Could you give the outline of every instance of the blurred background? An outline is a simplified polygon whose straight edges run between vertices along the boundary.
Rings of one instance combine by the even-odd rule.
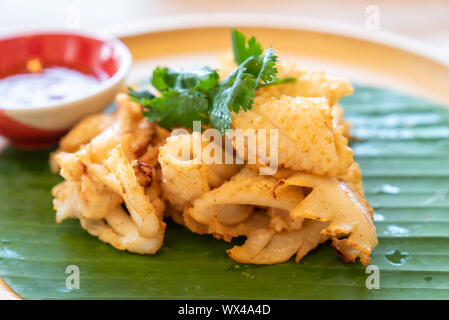
[[[0,0],[0,33],[7,33],[22,30],[48,29],[55,28],[98,30],[108,29],[114,26],[147,19],[155,19],[163,17],[170,17],[174,20],[181,15],[187,15],[205,13],[257,13],[291,15],[335,21],[361,26],[366,26],[370,15],[378,11],[377,28],[407,36],[425,42],[441,49],[449,54],[449,1],[437,0],[327,0],[320,1],[290,0],[188,0],[42,0],[38,1],[22,0]]]

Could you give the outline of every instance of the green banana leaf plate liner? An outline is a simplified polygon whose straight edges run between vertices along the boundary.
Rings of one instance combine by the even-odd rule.
[[[48,166],[48,151],[21,151],[11,147],[0,153],[0,276],[17,294],[26,299],[322,299],[449,299],[449,293],[449,145],[449,109],[423,100],[382,89],[356,86],[355,94],[342,100],[347,119],[353,124],[352,135],[356,138],[351,143],[362,169],[366,196],[373,208],[379,243],[372,255],[371,265],[379,267],[380,289],[368,289],[366,283],[369,273],[360,263],[348,264],[341,261],[334,250],[326,243],[313,251],[298,264],[293,261],[271,266],[241,265],[228,257],[225,251],[234,245],[205,236],[197,235],[169,221],[164,246],[157,254],[145,256],[119,251],[91,236],[80,227],[78,221],[66,221],[59,225],[55,223],[50,190],[61,178],[51,173]],[[80,273],[80,288],[71,290],[66,288],[66,268],[71,265],[79,266]]]

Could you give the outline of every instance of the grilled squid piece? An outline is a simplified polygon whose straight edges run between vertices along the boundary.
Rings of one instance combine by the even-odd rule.
[[[76,218],[80,220],[81,226],[91,234],[121,250],[127,250],[138,253],[155,253],[162,244],[166,224],[162,221],[165,205],[160,198],[160,188],[157,174],[158,168],[141,161],[147,156],[150,144],[157,134],[157,127],[143,119],[141,107],[130,101],[126,95],[119,95],[117,99],[118,107],[117,113],[111,116],[113,122],[89,141],[84,141],[74,152],[61,148],[53,158],[65,180],[52,189],[56,214],[56,221],[59,223],[67,218]],[[69,142],[72,136],[76,138],[78,134],[69,133],[64,139]],[[82,141],[78,137],[72,141]],[[83,127],[82,123],[75,130]],[[71,151],[75,148],[74,142]]]
[[[76,184],[65,181],[59,184],[53,188],[52,192],[55,198],[54,205],[57,212],[57,222],[59,223],[68,218],[79,219],[82,227],[90,234],[97,237],[102,241],[109,244],[118,249],[143,254],[153,254],[162,246],[164,232],[159,232],[155,237],[149,238],[142,237],[138,232],[136,225],[127,213],[123,209],[120,205],[111,208],[103,219],[95,218],[86,218],[84,214],[83,198],[79,193],[79,189]]]
[[[102,241],[110,244],[114,247],[120,250],[126,250],[134,253],[145,254],[154,254],[160,249],[163,243],[165,226],[153,237],[150,238],[142,237],[139,233],[134,222],[124,210],[120,207],[117,207],[108,214],[104,220],[96,220],[81,218],[80,221],[82,227],[92,235],[97,237]]]
[[[295,260],[297,263],[309,252],[314,249],[320,244],[326,241],[327,237],[319,232],[324,228],[324,223],[308,220],[303,223],[302,229],[294,231],[288,231],[276,232],[271,229],[257,229],[254,231],[246,233],[247,239],[245,243],[241,246],[235,246],[227,252],[231,258],[241,263],[264,264],[269,264],[282,263],[288,261],[292,256],[296,255]]]
[[[298,66],[296,63],[287,61],[288,62],[278,62],[277,65],[278,72],[277,76],[281,78],[296,78],[296,81],[288,83],[263,87],[256,92],[256,96],[272,97],[279,98],[283,95],[295,97],[325,97],[329,102],[330,106],[334,105],[344,96],[352,94],[354,89],[347,79],[327,74],[326,72]],[[220,57],[220,66],[219,70],[220,78],[225,78],[228,74],[234,70],[236,66],[231,53]],[[282,61],[286,61],[284,58]]]
[[[198,233],[208,233],[219,239],[227,241],[239,236],[246,236],[248,240],[241,246],[236,246],[228,251],[229,256],[240,263],[271,264],[285,262],[296,254],[298,261],[311,250],[328,238],[319,232],[325,227],[325,223],[310,221],[305,222],[303,218],[290,218],[289,213],[304,197],[301,188],[287,189],[274,193],[280,180],[273,177],[259,175],[254,171],[244,168],[228,182],[196,199],[191,206],[184,211],[184,220],[191,231]]]
[[[319,232],[325,228],[325,223],[309,220],[305,220],[297,230],[287,230],[279,231],[273,230],[270,226],[270,218],[264,210],[256,209],[255,213],[248,219],[236,225],[231,226],[221,223],[214,217],[210,224],[210,230],[214,236],[228,241],[235,237],[244,236],[247,238],[244,244],[240,246],[235,246],[229,250],[227,252],[231,258],[241,263],[264,264],[272,264],[285,262],[289,260],[292,256],[296,255],[295,261],[298,262],[309,252],[329,238]]]
[[[158,159],[161,166],[162,182],[162,188],[164,196],[176,210],[183,211],[188,204],[195,199],[211,189],[220,185],[240,170],[241,165],[235,164],[224,164],[224,151],[221,146],[215,145],[199,133],[195,132],[191,134],[181,134],[168,137],[165,144],[160,148]],[[204,157],[211,146],[222,152],[220,158],[214,164],[212,161],[205,161]]]
[[[349,168],[347,173],[344,175],[338,178],[348,183],[362,196],[364,195],[364,192],[362,180],[362,175],[360,167],[358,163],[354,162]]]
[[[329,105],[332,106],[345,95],[353,94],[353,88],[347,79],[329,75],[322,71],[318,71],[299,67],[293,63],[280,63],[278,67],[278,76],[283,78],[292,77],[296,78],[296,82],[287,83],[278,85],[263,87],[257,91],[257,95],[262,96],[279,98],[283,95],[294,97],[324,97],[329,101]]]
[[[283,190],[298,187],[302,189],[305,187],[313,189],[290,213],[291,218],[298,218],[309,219],[329,224],[320,233],[332,239],[335,247],[346,261],[355,261],[356,258],[360,258],[361,262],[366,266],[372,260],[369,256],[374,248],[377,244],[376,229],[373,223],[372,209],[364,198],[347,182],[333,178],[327,177],[320,177],[303,173],[299,173],[280,182],[278,189]]]
[[[89,116],[85,118],[73,127],[60,141],[60,147],[63,151],[70,152],[76,152],[80,146],[88,143],[93,138],[99,134],[103,131],[114,122],[114,116],[110,114],[101,113]]]
[[[277,159],[279,166],[298,171],[303,171],[319,175],[338,176],[346,174],[353,163],[353,152],[348,145],[348,140],[344,135],[344,130],[335,130],[331,110],[325,98],[307,98],[283,96],[279,99],[268,97],[255,99],[252,109],[245,112],[233,113],[232,118],[232,129],[239,129],[243,132],[250,130],[266,129],[265,149],[259,146],[256,152],[258,160],[270,153],[272,128],[277,135]],[[234,145],[238,154],[248,159],[248,147],[259,142],[250,140],[243,146],[234,140]],[[261,163],[267,163],[262,158]]]
[[[285,189],[278,193],[274,194],[273,191],[278,183],[278,179],[268,176],[259,175],[255,172],[247,168],[244,168],[230,180],[219,187],[205,193],[200,197],[193,201],[192,206],[186,209],[184,213],[184,217],[191,218],[197,223],[208,226],[215,217],[219,222],[226,225],[234,225],[243,221],[250,217],[254,210],[254,206],[271,208],[289,212],[303,199],[303,194],[301,189]]]
[[[113,114],[98,114],[87,117],[81,121],[61,139],[60,145],[59,149],[50,154],[50,167],[54,173],[58,173],[60,169],[56,157],[64,153],[73,155],[79,153],[85,153],[89,162],[99,163],[107,157],[109,151],[121,143],[126,155],[129,159],[135,159],[143,154],[146,148],[153,139],[158,129],[154,123],[149,123],[142,115],[142,109],[139,105],[131,101],[129,97],[125,94],[120,94],[116,96],[117,112]]]
[[[370,253],[377,244],[376,232],[372,218],[372,210],[364,198],[347,182],[338,179],[288,171],[279,172],[287,178],[258,175],[256,171],[245,168],[228,182],[196,199],[184,212],[184,220],[191,231],[202,234],[207,233],[226,241],[239,236],[247,236],[247,241],[241,246],[237,246],[228,251],[231,258],[243,263],[266,264],[285,262],[296,254],[296,262],[300,261],[308,252],[327,240],[332,240],[332,244],[344,260],[354,262],[358,257],[365,266],[370,262]]]
[[[124,155],[123,151],[119,146],[111,151],[110,155],[104,162],[105,166],[108,171],[107,179],[110,179],[111,183],[108,185],[115,185],[111,189],[122,198],[127,208],[132,219],[135,223],[138,231],[143,236],[150,238],[158,234],[164,223],[160,221],[161,217],[158,217],[154,208],[149,198],[145,193],[144,189],[138,182],[133,168],[130,163]]]
[[[335,132],[340,131],[341,131],[340,134],[349,139],[350,139],[350,134],[351,124],[344,119],[344,109],[338,104],[336,104],[331,107],[331,113],[333,117],[333,128]]]

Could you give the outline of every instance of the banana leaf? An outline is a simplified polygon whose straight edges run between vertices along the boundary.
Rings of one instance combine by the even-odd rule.
[[[366,196],[373,207],[379,241],[371,264],[379,268],[380,288],[367,289],[366,282],[371,273],[359,263],[349,265],[341,261],[333,249],[326,243],[307,255],[298,265],[293,262],[269,266],[258,266],[235,263],[224,252],[242,239],[230,244],[205,236],[196,235],[169,221],[164,247],[156,254],[145,256],[119,251],[89,235],[80,228],[78,221],[66,221],[59,225],[55,223],[50,188],[62,179],[50,173],[47,162],[48,151],[21,151],[11,147],[0,153],[0,276],[18,294],[27,299],[202,299],[210,298],[241,299],[449,299],[449,155],[449,110],[430,102],[382,89],[357,86],[354,95],[343,100],[347,119],[353,123],[353,147],[363,173]],[[66,268],[71,265],[79,266],[80,273],[80,289],[68,289]]]

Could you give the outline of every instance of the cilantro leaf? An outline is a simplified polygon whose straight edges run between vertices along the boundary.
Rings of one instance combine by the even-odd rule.
[[[206,67],[175,70],[164,67],[159,67],[154,70],[151,82],[154,87],[161,92],[165,90],[174,89],[178,90],[187,89],[197,90],[198,89],[205,92],[217,86],[219,77],[216,71]]]
[[[149,101],[155,97],[153,94],[146,90],[142,90],[136,91],[134,90],[130,87],[128,87],[128,94],[131,98],[131,100],[142,105],[149,103],[147,102]]]
[[[297,79],[295,77],[279,78],[275,77],[273,80],[265,82],[259,84],[259,87],[264,87],[272,85],[277,85],[281,84],[295,82]]]
[[[255,95],[255,80],[251,74],[245,73],[246,68],[242,68],[239,68],[237,74],[232,78],[229,77],[222,82],[216,91],[214,96],[210,113],[210,122],[213,128],[219,129],[223,135],[230,128],[231,118],[231,110],[238,113],[241,109],[245,111],[251,109]]]
[[[133,100],[138,102],[146,108],[144,114],[149,121],[154,121],[163,127],[168,129],[181,126],[192,129],[193,121],[198,120],[205,125],[209,125],[209,117],[208,113],[210,101],[209,100],[210,91],[218,86],[219,77],[216,71],[207,67],[175,70],[164,67],[159,67],[154,70],[151,80],[152,85],[161,93],[161,97],[149,96],[142,98],[132,88],[129,93]]]
[[[160,91],[168,90],[169,88],[173,88],[174,84],[174,82],[172,78],[167,74],[168,72],[168,68],[164,67],[156,67],[156,68],[153,72],[153,73],[152,77],[150,81],[154,88]]]
[[[208,108],[209,104],[207,97],[202,93],[197,91],[177,90],[171,89],[162,92],[160,97],[153,98],[147,105],[144,105],[145,109],[144,114],[149,121],[155,121],[161,126],[168,129],[181,126],[192,129],[193,121],[200,121],[205,125],[209,124]]]
[[[232,112],[246,111],[251,109],[256,90],[261,87],[295,81],[295,78],[277,78],[277,71],[276,67],[277,57],[271,47],[264,52],[260,43],[253,37],[248,39],[239,31],[231,29],[232,46],[234,54],[234,60],[239,66],[220,82],[216,71],[207,67],[183,69],[176,70],[165,67],[159,67],[154,70],[151,80],[153,86],[161,95],[157,97],[147,91],[136,91],[129,87],[129,94],[132,100],[141,104],[144,108],[144,113],[148,120],[153,121],[168,129],[181,126],[192,129],[193,121],[201,121],[203,125],[208,125],[220,130],[223,135],[230,128]]]
[[[230,108],[225,107],[228,105],[224,101],[226,97],[221,94],[217,97],[224,97],[215,99],[211,110],[210,111],[210,121],[211,127],[218,129],[223,136],[225,134],[226,130],[230,129],[230,125],[232,121]]]
[[[253,75],[256,79],[257,87],[267,85],[271,82],[277,82],[277,69],[275,65],[278,59],[274,51],[271,47],[264,53],[260,44],[253,36],[248,41],[244,35],[235,29],[231,29],[231,35],[234,57],[235,62],[240,65],[245,62],[248,58],[252,57],[254,59],[246,65],[247,72]]]
[[[245,36],[240,32],[235,29],[231,29],[231,39],[234,56],[234,61],[239,65],[251,56],[256,57],[260,56],[263,52],[262,45],[254,38],[256,37],[251,37],[248,44]]]
[[[264,53],[261,44],[253,36],[247,41],[246,37],[240,32],[234,29],[231,29],[231,40],[233,49],[234,57],[234,61],[239,65],[245,62],[248,58],[252,57],[254,58],[251,62],[247,64],[248,73],[250,73],[257,77],[257,73],[259,72],[260,68],[260,56]]]
[[[277,61],[277,57],[274,53],[276,52],[270,47],[265,53],[262,59],[262,63],[259,74],[258,75],[256,83],[259,84],[260,80],[264,83],[271,81],[276,78],[277,70],[276,66],[275,68],[275,64]]]

